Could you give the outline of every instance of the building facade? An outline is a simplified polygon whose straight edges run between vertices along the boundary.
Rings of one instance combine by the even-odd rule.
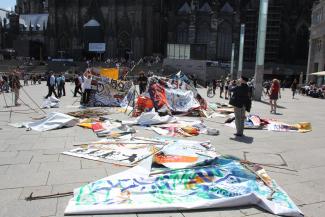
[[[190,1],[180,0],[75,0],[64,0],[60,1],[50,0],[46,1],[26,0],[17,0],[16,12],[20,14],[22,24],[20,28],[24,40],[30,39],[42,43],[48,56],[54,57],[62,55],[73,57],[84,57],[91,54],[88,49],[89,43],[105,43],[106,47],[105,57],[127,57],[138,58],[144,56],[156,54],[165,54],[168,43],[193,44],[199,54],[197,58],[216,59],[230,61],[231,43],[239,36],[235,30],[239,23],[239,6],[238,1],[194,0]],[[44,21],[48,19],[46,23],[32,23],[40,20]],[[39,28],[35,29],[38,24]]]
[[[325,70],[325,0],[321,0],[315,4],[313,8],[311,17],[312,21],[310,29],[309,51],[308,64],[308,71],[307,71],[309,76],[307,76],[308,80],[312,81],[316,81],[319,83],[325,82],[323,77],[314,77],[309,75],[312,73],[317,72]]]
[[[191,58],[213,60],[229,63],[231,55],[231,46],[234,42],[238,51],[240,23],[246,23],[246,31],[244,55],[245,68],[254,68],[255,62],[259,4],[259,0],[17,0],[16,12],[19,16],[19,40],[14,48],[21,49],[23,43],[27,43],[35,50],[30,49],[30,55],[35,57],[46,56],[54,58],[61,57],[79,59],[87,58],[97,54],[89,51],[89,44],[98,43],[105,44],[105,52],[100,55],[104,57],[123,57],[135,59],[156,54],[166,55],[167,44],[190,44],[195,55]],[[274,63],[275,69],[277,64],[306,65],[307,61],[310,15],[310,11],[313,1],[307,0],[270,0],[266,48],[266,63]]]

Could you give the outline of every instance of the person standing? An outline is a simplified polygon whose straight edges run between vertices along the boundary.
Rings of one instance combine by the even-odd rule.
[[[77,97],[77,93],[80,93],[78,94],[82,95],[82,87],[81,89],[82,84],[81,79],[79,79],[80,76],[76,74],[74,79],[75,87],[74,93],[74,97]]]
[[[229,94],[229,90],[230,82],[229,78],[227,76],[225,83],[225,99],[228,99]]]
[[[92,75],[90,71],[88,69],[84,74],[84,81],[82,85],[83,90],[82,105],[86,106],[89,102],[90,98],[91,89]]]
[[[269,92],[270,102],[271,109],[270,113],[272,113],[276,114],[277,105],[277,101],[279,98],[279,97],[281,98],[280,88],[280,84],[279,80],[275,79],[273,79],[272,84],[270,88],[270,94]]]
[[[49,93],[48,91],[48,95],[44,98],[47,98],[51,96],[52,96],[53,93],[55,97],[58,98],[58,97],[55,90],[56,80],[53,72],[50,72],[50,74],[48,80],[48,84],[47,82]]]
[[[213,95],[217,94],[216,93],[217,85],[217,81],[215,78],[213,81],[212,87],[213,85]]]
[[[25,74],[24,77],[24,86],[28,86],[28,74]]]
[[[247,84],[248,80],[249,79],[243,76],[242,76],[240,80],[240,84],[233,89],[233,93],[229,103],[230,105],[234,106],[235,119],[236,129],[236,134],[233,134],[237,137],[243,137],[245,116],[245,111],[250,112],[251,108],[251,97],[249,88]]]
[[[61,74],[61,83],[62,87],[60,88],[62,88],[62,92],[63,96],[66,96],[65,85],[65,78],[64,74]]]
[[[223,78],[221,78],[220,82],[219,80],[220,94],[220,98],[224,98],[222,96],[224,89],[224,83],[225,85]]]
[[[56,85],[58,92],[58,98],[61,98],[62,96],[62,79],[60,73],[56,78]]]
[[[20,106],[19,102],[18,104],[19,96],[19,91],[21,87],[20,81],[19,78],[19,73],[18,71],[14,71],[12,76],[12,80],[11,84],[12,84],[11,88],[14,93],[15,97],[15,106]]]
[[[140,72],[140,77],[138,79],[140,94],[144,93],[146,89],[148,80],[149,79],[145,76],[143,71]]]
[[[298,82],[297,79],[294,79],[294,80],[291,86],[292,94],[292,99],[294,99],[298,86]]]

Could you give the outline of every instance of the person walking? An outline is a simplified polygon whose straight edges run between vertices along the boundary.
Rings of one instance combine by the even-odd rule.
[[[53,93],[55,97],[58,98],[58,95],[57,95],[55,90],[56,80],[53,72],[50,72],[50,74],[48,78],[47,84],[48,88],[48,93],[46,97],[44,98],[47,98],[51,96],[52,96]]]
[[[298,82],[297,79],[294,79],[294,80],[291,86],[292,94],[292,99],[294,99],[298,86]]]
[[[270,96],[270,103],[271,109],[270,113],[272,113],[276,114],[277,105],[277,101],[280,97],[281,98],[280,88],[280,84],[279,80],[275,79],[273,79],[270,89],[269,98]]]
[[[229,104],[233,106],[234,106],[235,119],[236,129],[236,134],[233,134],[237,137],[243,137],[245,116],[245,111],[250,112],[251,108],[251,97],[249,88],[247,84],[249,78],[242,76],[239,82],[240,82],[239,86],[237,86],[233,89],[233,93],[230,99]]]
[[[87,106],[88,102],[89,104],[91,89],[92,75],[90,71],[88,69],[84,74],[84,81],[82,85],[83,93],[82,101],[82,105]]]
[[[15,106],[20,106],[19,102],[18,104],[19,97],[19,93],[21,86],[19,78],[19,73],[18,71],[14,71],[12,76],[11,89],[15,96]]]

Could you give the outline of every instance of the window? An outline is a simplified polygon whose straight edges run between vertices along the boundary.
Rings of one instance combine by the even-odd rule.
[[[188,27],[186,23],[182,22],[182,23],[178,25],[177,30],[177,43],[182,44],[186,44],[188,41]]]

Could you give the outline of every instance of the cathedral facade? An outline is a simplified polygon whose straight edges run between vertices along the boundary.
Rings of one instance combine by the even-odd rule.
[[[158,54],[166,56],[167,44],[190,44],[196,59],[205,59],[226,62],[230,62],[232,42],[236,44],[236,52],[238,48],[240,24],[245,22],[246,30],[244,56],[245,62],[250,62],[254,68],[257,35],[259,0],[17,0],[16,12],[20,16],[19,39],[27,41],[32,41],[40,46],[42,51],[40,55],[56,58],[60,57],[71,58],[80,60],[95,54],[89,51],[89,45],[94,43],[104,45],[105,50],[101,55],[106,58],[121,57],[136,59],[146,56]],[[306,64],[307,60],[310,17],[310,11],[313,1],[307,0],[270,0],[266,48],[266,62],[285,64]],[[16,46],[18,50],[23,46]]]
[[[231,53],[231,45],[233,40],[238,37],[234,30],[239,24],[239,15],[236,1],[196,0],[189,1],[179,0],[59,0],[49,0],[45,1],[35,0],[18,0],[16,9],[19,14],[48,14],[48,20],[44,27],[44,47],[48,56],[54,57],[62,53],[66,56],[77,58],[89,55],[89,43],[104,43],[106,48],[104,55],[108,57],[130,57],[135,59],[155,54],[165,55],[167,43],[195,44],[198,51],[202,53],[201,57],[209,59],[220,59],[229,60]],[[29,19],[24,25],[31,25]]]

